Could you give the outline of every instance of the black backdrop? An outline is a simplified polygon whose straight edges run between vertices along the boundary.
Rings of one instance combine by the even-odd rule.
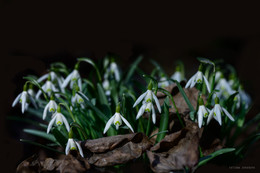
[[[184,61],[188,72],[187,77],[194,73],[198,64],[195,57],[200,56],[211,58],[220,58],[235,66],[242,81],[246,84],[246,88],[255,101],[255,112],[259,112],[259,97],[260,51],[260,35],[259,12],[257,4],[241,3],[204,4],[188,3],[183,4],[155,3],[118,3],[78,4],[62,3],[56,4],[48,3],[23,2],[7,0],[1,2],[0,16],[1,20],[1,89],[1,113],[0,117],[1,145],[0,151],[1,167],[8,172],[12,172],[20,161],[26,157],[26,152],[31,154],[34,150],[29,151],[24,149],[23,145],[17,139],[21,129],[5,119],[7,115],[20,112],[11,110],[11,104],[16,95],[22,90],[22,76],[31,73],[39,75],[44,73],[50,62],[61,60],[72,67],[77,57],[85,56],[95,59],[103,58],[107,52],[114,52],[122,58],[118,61],[124,69],[135,59],[137,55],[142,53],[145,58],[141,65],[144,70],[148,72],[152,66],[148,63],[149,57],[157,60],[166,70],[170,74],[174,71],[173,66],[175,60],[180,59]],[[248,171],[253,172],[259,170],[258,163],[259,149],[256,148],[241,165],[246,166],[256,166],[256,170],[239,170],[242,172]],[[206,166],[198,172],[213,171],[240,172],[223,167]]]

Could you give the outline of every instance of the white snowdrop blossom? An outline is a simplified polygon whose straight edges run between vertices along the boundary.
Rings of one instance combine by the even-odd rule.
[[[117,64],[115,62],[111,62],[104,75],[104,78],[107,79],[108,79],[110,75],[113,75],[116,81],[119,81],[120,79],[120,74]]]
[[[162,77],[158,83],[158,87],[162,87],[163,88],[170,85],[170,84],[166,77]]]
[[[43,120],[46,118],[47,114],[48,111],[54,113],[55,113],[55,112],[57,109],[57,103],[53,100],[55,99],[51,99],[47,105],[45,106],[43,114]]]
[[[82,108],[84,108],[84,99],[77,93],[75,93],[74,97],[73,95],[71,99],[72,105],[78,104],[81,105]],[[80,94],[81,92],[81,96],[82,94],[85,98],[85,99],[89,100],[87,96],[82,93],[83,92],[78,91]]]
[[[210,93],[210,88],[209,83],[207,79],[200,70],[192,76],[188,81],[185,87],[186,88],[190,87],[190,88],[194,87],[196,83],[201,83],[205,82],[208,92]]]
[[[155,125],[156,119],[156,115],[153,104],[150,102],[146,103],[145,101],[139,110],[138,113],[136,117],[136,119],[138,119],[142,116],[144,112],[146,112],[150,115],[151,112],[152,114],[152,120]]]
[[[62,88],[62,84],[64,79],[62,78],[64,77],[60,77],[54,72],[52,71],[48,73],[40,77],[40,78],[36,81],[40,83],[41,82],[49,78],[50,76],[50,81],[55,82],[53,81],[57,81],[59,86],[62,91],[63,92],[64,92],[64,88]]]
[[[70,128],[67,120],[64,115],[60,112],[60,106],[58,106],[56,112],[54,113],[52,118],[50,122],[49,123],[47,130],[47,133],[49,133],[54,123],[54,121],[56,125],[59,126],[63,125],[63,123],[64,123],[67,130],[69,133]]]
[[[65,151],[66,155],[68,155],[70,150],[78,150],[81,156],[84,157],[83,151],[79,143],[72,138],[69,138],[67,143]]]
[[[216,82],[220,80],[221,76],[223,75],[221,71],[216,71],[215,78],[215,80]]]
[[[201,98],[199,98],[199,108],[197,113],[198,119],[198,124],[199,128],[201,128],[203,123],[203,118],[206,118],[209,114],[209,109],[204,106],[203,99]]]
[[[108,97],[111,93],[110,88],[109,80],[105,78],[103,82],[102,81],[102,85],[105,91],[105,93]]]
[[[150,81],[150,84],[148,86],[148,90],[140,96],[139,97],[136,101],[133,106],[133,108],[142,101],[143,101],[142,104],[143,104],[138,113],[136,119],[137,119],[145,112],[152,112],[153,123],[155,123],[155,115],[154,106],[152,104],[153,100],[155,101],[157,108],[160,114],[161,112],[161,107],[158,99],[154,93],[153,94],[152,88],[152,84]]]
[[[207,120],[207,124],[209,124],[209,123],[214,116],[214,120],[215,118],[221,126],[222,124],[222,114],[223,114],[227,115],[230,120],[233,121],[234,121],[234,119],[227,110],[219,105],[219,99],[217,96],[215,99],[215,104],[212,110],[211,110]]]
[[[18,100],[21,104],[21,108],[23,114],[26,109],[27,111],[28,105],[27,101],[29,96],[28,95],[27,91],[24,91],[18,95],[14,101],[12,105],[13,108],[18,102]]]
[[[35,97],[35,93],[33,89],[29,88],[27,91],[30,96],[34,98]]]
[[[75,82],[77,82],[78,87],[79,85],[80,90],[82,90],[82,80],[79,73],[77,69],[75,69],[67,76],[62,85],[62,88],[65,88],[70,82],[70,88],[72,89]]]
[[[175,73],[171,76],[171,79],[175,80],[179,82],[182,82],[180,81],[185,80],[185,78],[183,74],[182,75],[181,70],[179,66],[177,66],[176,69]]]
[[[119,126],[122,125],[122,119],[124,123],[128,126],[130,130],[134,133],[134,131],[132,127],[128,121],[120,114],[120,108],[121,107],[117,106],[116,111],[116,113],[110,118],[106,124],[106,125],[103,132],[105,134],[110,127],[111,127],[112,123],[115,125],[117,130],[118,130]]]
[[[45,84],[42,86],[42,90],[48,94],[48,96],[50,96],[52,92],[58,92],[58,90],[50,80],[47,80]],[[38,100],[40,96],[42,93],[42,92],[43,91],[39,90],[36,95],[36,99]],[[54,94],[58,97],[60,95],[56,94]]]
[[[219,93],[218,91],[217,96],[220,97],[224,96],[226,98],[230,95],[236,92],[234,90],[233,91],[230,85],[226,79],[222,76],[219,80],[215,88],[220,91]]]
[[[250,104],[251,104],[252,100],[249,94],[245,92],[241,86],[240,85],[238,92],[239,90],[239,94],[240,98],[239,96],[240,100],[239,101],[245,104],[246,110]]]

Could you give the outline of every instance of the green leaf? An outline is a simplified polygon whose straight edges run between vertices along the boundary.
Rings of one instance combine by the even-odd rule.
[[[22,117],[14,116],[8,116],[7,118],[8,120],[12,120],[22,122],[28,123],[42,128],[45,129],[47,129],[47,125],[40,123],[37,121],[36,121]]]
[[[97,66],[94,62],[93,60],[92,62],[92,60],[88,58],[82,57],[83,58],[78,58],[78,61],[82,61],[86,62],[90,64],[95,68],[99,82],[103,81],[102,80],[99,70]]]
[[[225,148],[223,149],[222,149],[210,154],[211,155],[200,158],[199,162],[196,168],[196,169],[201,166],[205,164],[214,158],[218,156],[226,153],[231,152],[235,150],[235,148]]]
[[[20,139],[20,141],[26,143],[34,145],[47,149],[51,151],[57,152],[61,154],[66,154],[63,152],[61,152],[57,150],[47,146],[40,144],[36,142],[30,141],[31,140]]]
[[[169,97],[166,97],[165,101],[164,99],[163,109],[163,113],[161,114],[160,123],[159,132],[166,131],[167,131],[168,127],[169,115]],[[156,143],[157,142],[161,141],[164,138],[166,134],[165,133],[161,133],[157,135]]]
[[[157,68],[157,70],[163,74],[168,78],[168,75],[167,74],[161,66],[155,61],[151,59],[150,58],[150,62]]]
[[[97,85],[98,94],[100,103],[102,104],[100,105],[104,104],[105,105],[109,105],[107,98],[103,89],[103,88],[99,82]]]
[[[129,83],[129,81],[133,75],[139,63],[142,61],[143,57],[144,56],[139,56],[132,64],[128,72],[124,81],[127,83],[128,81]]]
[[[104,122],[109,120],[109,118],[101,111],[88,100],[85,96],[78,92],[77,92],[84,100],[85,104],[89,106],[96,114],[100,119],[104,121]]]
[[[57,128],[54,128],[52,131],[52,133],[54,136],[56,140],[61,146],[65,148],[66,147],[67,139]]]
[[[31,134],[35,136],[36,136],[44,138],[53,142],[57,142],[55,138],[52,134],[48,134],[44,131],[37,130],[31,129],[24,129],[23,131],[26,133]]]
[[[235,96],[240,92],[235,92],[235,93],[229,96],[225,103],[225,104],[229,111],[230,111],[230,109],[234,103],[234,100]]]

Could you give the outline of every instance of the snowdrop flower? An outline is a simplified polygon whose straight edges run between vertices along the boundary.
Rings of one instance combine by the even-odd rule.
[[[121,124],[122,126],[122,119],[123,121],[130,129],[134,134],[134,131],[130,124],[129,123],[120,113],[120,106],[119,104],[116,108],[116,113],[110,118],[106,124],[103,134],[104,132],[104,135],[111,126],[113,122],[114,126],[115,124],[117,131],[119,127]]]
[[[83,151],[79,143],[74,140],[73,138],[69,138],[67,143],[65,151],[66,155],[68,155],[70,150],[78,150],[81,156],[84,157]]]
[[[62,88],[65,88],[70,82],[70,88],[72,89],[75,82],[77,82],[77,83],[81,91],[82,89],[82,80],[79,73],[77,69],[76,68],[67,76],[62,85]]]
[[[217,96],[215,99],[215,105],[213,109],[211,110],[207,120],[207,124],[209,124],[209,123],[214,116],[214,120],[215,118],[221,126],[222,124],[222,117],[221,119],[222,114],[226,114],[231,121],[234,121],[234,119],[227,110],[219,105],[219,99]]]
[[[110,88],[110,85],[108,79],[105,78],[102,84],[103,87],[105,91],[105,93],[108,97],[111,93]]]
[[[57,109],[57,103],[55,101],[53,96],[51,96],[51,99],[47,105],[45,106],[43,114],[43,121],[45,119],[47,115],[47,111],[54,113]]]
[[[50,81],[54,82],[56,80],[58,82],[59,86],[62,91],[63,92],[64,92],[64,88],[62,88],[62,84],[64,79],[62,78],[64,77],[58,77],[58,75],[54,72],[52,71],[40,77],[37,81],[39,83],[45,80],[46,79],[50,78]]]
[[[185,87],[186,88],[190,87],[190,88],[194,87],[196,83],[203,83],[203,81],[204,81],[207,87],[208,92],[210,93],[210,88],[207,78],[203,75],[202,70],[202,65],[200,65],[198,72],[193,75],[188,81]]]
[[[245,103],[245,108],[247,109],[250,104],[251,104],[252,100],[249,94],[245,92],[242,85],[240,85],[238,91],[239,93],[238,98],[239,104],[241,101],[244,105]]]
[[[55,121],[55,124],[58,126],[64,125],[62,124],[64,123],[67,130],[68,132],[70,129],[70,128],[67,120],[63,114],[62,114],[60,109],[61,109],[59,105],[58,104],[56,112],[53,115],[52,119],[49,123],[47,130],[47,133],[49,133]]]
[[[180,82],[185,79],[185,78],[182,73],[181,74],[180,67],[178,66],[176,67],[176,71],[171,77],[172,79],[177,81]]]
[[[200,129],[201,127],[203,122],[203,118],[206,118],[208,115],[210,110],[204,106],[204,103],[202,98],[200,96],[199,101],[199,108],[197,113],[198,117],[198,124]]]
[[[150,82],[148,86],[148,90],[140,96],[139,97],[136,101],[133,106],[134,107],[138,104],[143,100],[142,104],[143,104],[138,113],[136,119],[137,119],[145,112],[151,112],[152,109],[152,115],[153,121],[155,124],[155,113],[154,108],[152,104],[153,98],[155,102],[158,109],[159,113],[161,113],[161,109],[160,104],[157,97],[156,96],[153,92],[152,89],[152,82]]]
[[[114,75],[114,76],[117,82],[118,81],[120,80],[120,74],[117,64],[115,62],[111,62],[108,68],[107,69],[107,70],[104,75],[104,78],[107,79],[108,79],[109,75]]]
[[[219,81],[219,80],[223,74],[222,73],[221,71],[217,70],[215,76],[215,80],[216,82]]]
[[[50,80],[51,79],[47,80],[45,84],[42,86],[42,90],[48,94],[48,96],[50,96],[52,92],[58,92],[58,90]],[[40,99],[39,98],[42,93],[42,92],[43,91],[39,90],[36,95],[36,99]],[[58,97],[60,95],[56,94],[54,94]]]
[[[161,77],[160,82],[159,80],[158,86],[163,88],[170,85],[170,84],[166,77]]]
[[[227,81],[223,76],[224,75],[222,75],[219,80],[215,88],[221,92],[219,92],[217,93],[218,97],[224,96],[226,98],[230,95],[234,93],[236,91],[232,90],[232,89],[230,85]]]
[[[24,91],[17,96],[12,104],[12,108],[13,107],[19,102],[20,102],[22,107],[21,108],[23,114],[24,112],[24,111],[28,109],[29,103],[29,99],[37,109],[37,106],[34,99],[32,97],[28,92],[27,89],[27,84],[25,84],[23,90]]]
[[[140,118],[143,114],[145,112],[149,113],[149,116],[151,112],[152,114],[152,120],[155,125],[156,121],[156,115],[153,104],[150,102],[146,103],[145,101],[139,110],[138,113],[136,117],[136,120]]]

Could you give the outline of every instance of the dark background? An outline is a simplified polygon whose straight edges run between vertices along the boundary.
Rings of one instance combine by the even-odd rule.
[[[125,69],[141,52],[145,58],[140,66],[147,72],[153,68],[148,61],[150,57],[156,60],[165,68],[169,75],[173,73],[175,60],[180,59],[184,61],[187,73],[186,77],[190,77],[197,69],[198,63],[195,57],[200,56],[215,59],[223,59],[228,63],[233,65],[238,71],[238,75],[255,102],[254,109],[255,113],[259,112],[259,104],[260,44],[259,5],[246,3],[220,3],[202,4],[190,3],[182,4],[154,3],[144,4],[138,3],[134,4],[130,3],[74,4],[67,3],[53,4],[38,3],[26,1],[21,2],[13,1],[2,1],[0,14],[1,22],[1,31],[0,35],[1,49],[1,100],[0,129],[1,133],[0,164],[5,172],[13,172],[18,163],[26,158],[24,146],[17,138],[20,134],[19,127],[15,128],[10,122],[6,120],[6,116],[12,113],[11,104],[18,93],[22,91],[23,80],[22,76],[31,73],[39,75],[44,73],[50,62],[61,61],[72,67],[77,57],[87,56],[93,59],[103,58],[109,52],[114,52],[122,58],[118,61]],[[215,167],[211,165],[201,168],[198,172],[206,172],[210,171],[217,172],[259,172],[259,149],[255,148],[249,155],[245,161],[239,165],[244,166],[255,166],[256,170],[232,170],[226,167]]]

